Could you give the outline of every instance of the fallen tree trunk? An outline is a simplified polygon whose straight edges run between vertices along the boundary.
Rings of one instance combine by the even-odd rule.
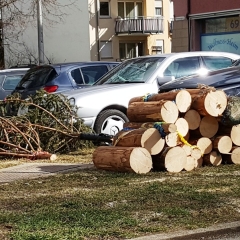
[[[104,170],[119,172],[133,172],[137,173],[142,174],[148,173],[152,168],[152,159],[150,154],[145,148],[137,147],[125,147],[105,146],[97,147],[93,153],[93,162],[96,168]]]

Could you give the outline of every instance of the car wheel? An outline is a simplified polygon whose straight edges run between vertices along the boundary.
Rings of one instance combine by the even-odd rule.
[[[94,129],[96,133],[100,134],[101,133],[110,135],[114,135],[122,129],[124,123],[129,121],[126,115],[120,111],[119,110],[109,109],[101,112],[98,116],[96,120]]]

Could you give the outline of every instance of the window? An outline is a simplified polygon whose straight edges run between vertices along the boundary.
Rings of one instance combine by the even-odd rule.
[[[75,80],[76,84],[84,84],[81,74],[79,68],[77,68],[73,70],[72,69],[71,74],[72,78]]]
[[[20,75],[16,76],[7,76],[3,84],[3,89],[8,90],[14,90],[17,85],[21,79],[22,79],[23,75]]]
[[[152,54],[160,54],[164,53],[164,40],[158,39],[160,40],[156,40],[156,46],[152,46]]]
[[[176,78],[184,77],[185,76],[189,76],[197,73],[197,72],[200,68],[199,57],[186,57],[188,58],[184,58],[178,59],[174,61],[168,66],[164,72],[164,76],[172,76]]]
[[[224,68],[228,67],[232,65],[232,59],[226,57],[214,56],[204,56],[202,57],[206,66],[209,70],[214,70],[222,68]]]
[[[142,12],[142,2],[118,2],[118,16],[120,16],[122,18],[133,18],[138,17],[143,15]]]
[[[101,41],[100,44],[100,54],[101,58],[112,58],[112,43],[111,41],[107,42],[109,41]]]
[[[109,17],[110,15],[110,9],[109,2],[107,1],[101,1],[100,4],[100,17]]]
[[[155,0],[155,15],[158,16],[162,16],[163,15],[162,10],[162,0]]]
[[[98,65],[100,66],[96,66],[82,67],[81,70],[82,73],[84,78],[85,84],[93,84],[95,82],[106,73],[108,72],[108,67],[105,65]]]
[[[144,43],[139,42],[141,43],[120,43],[119,46],[119,53],[120,59],[126,59],[135,57],[142,56],[144,55],[143,44]]]

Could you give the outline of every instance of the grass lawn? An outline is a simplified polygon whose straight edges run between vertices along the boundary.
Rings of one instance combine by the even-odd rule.
[[[182,229],[192,229],[210,226],[215,224],[240,220],[240,165],[223,165],[216,167],[203,167],[191,172],[182,171],[181,173],[172,174],[167,172],[152,172],[142,175],[131,173],[117,173],[94,169],[82,170],[75,172],[31,180],[26,180],[0,185],[0,239],[27,240],[47,240],[106,239],[124,239],[156,233],[170,232]],[[57,162],[91,162],[91,150],[84,152],[59,156]],[[27,161],[23,160],[16,161],[2,160],[0,164],[0,168],[16,165]]]

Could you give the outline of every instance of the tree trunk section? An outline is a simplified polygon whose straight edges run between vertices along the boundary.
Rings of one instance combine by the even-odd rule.
[[[184,137],[188,134],[189,130],[189,126],[187,121],[183,118],[178,118],[176,122],[175,123],[176,127],[177,125],[177,131]]]
[[[162,121],[168,123],[175,123],[178,117],[179,113],[178,109],[175,103],[170,101],[153,101],[149,102],[134,102],[129,105],[127,111],[127,115],[129,119],[130,122],[157,122]]]
[[[218,122],[216,118],[211,116],[206,116],[204,117],[203,117],[200,123],[199,129],[201,136],[211,138],[217,134],[219,126]]]
[[[217,151],[212,151],[211,153],[204,155],[203,159],[204,165],[219,166],[222,162],[222,155]]]
[[[186,171],[190,171],[194,170],[195,166],[195,159],[191,156],[187,156],[187,159],[186,164],[184,168]]]
[[[240,146],[240,124],[232,126],[231,132],[230,135],[231,138],[233,143],[238,146]]]
[[[175,101],[180,113],[184,113],[188,111],[190,109],[192,102],[192,98],[189,92],[185,90],[180,90],[177,94],[175,100]]]
[[[153,128],[143,129],[145,128],[138,128],[140,129],[136,129],[125,131],[123,130],[117,133],[114,138],[113,143],[114,146],[125,147],[143,147],[147,149],[151,155],[155,155],[161,152],[165,145],[165,139],[163,139],[161,135],[157,129]]]
[[[200,115],[196,110],[192,109],[191,109],[187,111],[184,117],[184,119],[188,122],[189,128],[190,130],[194,130],[198,128],[200,124],[201,119]]]
[[[232,147],[232,141],[230,137],[228,136],[217,136],[213,141],[213,148],[214,150],[218,150],[221,153],[229,153],[231,151]]]
[[[143,174],[147,173],[151,170],[152,166],[152,161],[150,153],[144,148],[138,147],[123,147],[105,146],[97,147],[93,153],[93,162],[96,168],[104,170],[112,171],[117,172],[134,172],[139,174]]]
[[[240,147],[236,147],[236,145],[231,152],[231,157],[232,163],[239,165],[240,165]]]
[[[211,139],[210,139],[206,137],[201,137],[201,138],[197,140],[196,146],[200,149],[202,154],[208,154],[212,151],[213,147]]]
[[[166,135],[165,140],[167,146],[170,147],[174,147],[180,144],[181,144],[181,142],[179,136],[177,132],[172,132],[174,133],[170,133]]]
[[[210,116],[208,115],[215,117],[222,115],[222,114],[226,108],[227,104],[227,98],[226,94],[222,91],[221,90],[217,90],[215,91],[211,91],[207,93],[204,95],[198,95],[193,97],[192,100],[192,105],[191,107],[197,111],[200,115],[205,116]]]
[[[186,165],[187,157],[186,153],[185,152],[181,147],[177,146],[177,147],[170,148],[172,147],[165,148],[163,152],[157,155],[153,156],[153,166],[155,166],[155,169],[158,170],[163,170],[163,168],[169,172],[176,173],[182,171]]]

